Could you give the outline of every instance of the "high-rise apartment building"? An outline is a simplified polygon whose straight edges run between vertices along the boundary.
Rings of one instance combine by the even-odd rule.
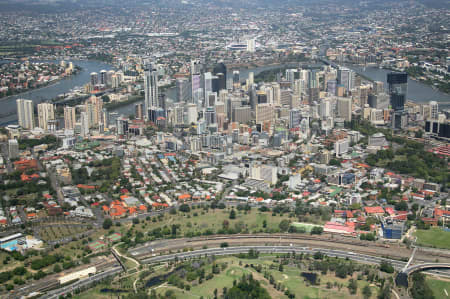
[[[148,118],[149,109],[155,107],[160,107],[159,101],[158,82],[157,69],[152,65],[147,65],[144,71],[144,93],[145,91],[144,107],[145,119],[149,119]]]
[[[8,142],[8,146],[9,158],[11,159],[15,159],[19,157],[19,145],[17,140],[15,139],[10,139]]]
[[[100,98],[95,96],[91,96],[85,103],[85,112],[87,113],[88,119],[89,128],[91,128],[97,126],[101,123],[102,123],[103,104],[103,100]]]
[[[94,72],[93,71],[90,75],[90,82],[92,86],[94,86],[98,84],[98,73]]]
[[[89,121],[87,112],[83,111],[80,115],[80,135],[83,137],[87,137],[89,133]]]
[[[429,106],[430,104],[430,108],[431,118],[433,120],[437,120],[439,119],[439,115],[438,104],[436,101],[430,101]]]
[[[337,74],[338,84],[343,85],[347,92],[354,88],[355,82],[355,73],[351,70],[347,68],[343,67],[340,67],[338,70]]]
[[[388,109],[389,105],[389,95],[383,92],[379,92],[381,93],[374,94],[370,94],[368,97],[368,103],[370,107],[378,109]]]
[[[75,107],[71,107],[67,106],[65,107],[64,108],[64,119],[65,129],[69,129],[71,130],[75,129],[76,119],[76,109]]]
[[[176,93],[177,101],[180,102],[186,102],[188,99],[189,94],[189,90],[188,89],[190,88],[188,80],[185,78],[180,78],[176,80]]]
[[[38,111],[38,124],[39,128],[41,128],[46,131],[48,130],[48,122],[51,120],[55,120],[55,116],[54,105],[50,103],[41,103],[37,105]]]
[[[139,103],[135,105],[135,115],[136,119],[143,119],[143,103]]]
[[[248,39],[247,42],[247,52],[253,53],[254,51],[255,53],[256,48],[256,44],[255,39],[251,38],[253,39]]]
[[[267,103],[263,104],[258,104],[256,108],[256,122],[257,124],[261,124],[266,121],[272,121],[273,119],[273,106]]]
[[[340,117],[344,119],[346,121],[351,121],[352,115],[352,100],[351,98],[340,97],[337,101],[337,111],[338,117]]]
[[[22,128],[31,130],[35,127],[34,110],[33,105],[33,101],[29,100],[22,99],[18,99],[16,100],[17,108],[18,122],[19,124]]]

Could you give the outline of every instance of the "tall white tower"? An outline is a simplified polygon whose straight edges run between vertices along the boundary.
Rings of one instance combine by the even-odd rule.
[[[148,65],[145,70],[144,83],[145,99],[144,101],[145,119],[148,119],[148,112],[151,107],[160,107],[159,102],[159,96],[157,80],[157,71],[152,65]]]
[[[21,99],[17,99],[16,104],[17,104],[17,108],[18,122],[21,127],[25,129],[32,129],[35,127],[35,123],[33,106],[33,102],[30,100]]]

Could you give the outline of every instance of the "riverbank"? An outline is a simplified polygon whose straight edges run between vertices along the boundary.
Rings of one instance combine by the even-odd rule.
[[[439,108],[445,109],[450,108],[450,94],[441,92],[419,81],[415,80],[409,76],[408,79],[407,95],[406,99],[416,103],[421,104],[427,103],[431,101],[437,101],[439,104]],[[346,66],[354,71],[360,76],[367,80],[372,82],[377,81],[383,82],[384,88],[386,90],[388,89],[387,74],[393,71],[385,68],[381,68],[374,66],[364,66],[353,64],[344,64],[341,66]]]
[[[33,101],[34,105],[54,99],[59,99],[60,94],[66,94],[75,88],[78,88],[83,86],[90,81],[90,73],[94,72],[98,72],[101,70],[110,70],[114,68],[112,65],[97,61],[81,60],[72,60],[73,64],[80,68],[77,74],[63,78],[63,79],[41,88],[28,91],[19,95],[15,95],[0,99],[0,105],[2,106],[2,110],[0,114],[0,126],[4,126],[17,123],[17,109],[16,100],[20,98],[25,98]],[[59,61],[52,60],[42,61],[38,61],[31,59],[28,61],[59,63]]]
[[[419,78],[415,75],[412,74],[411,67],[404,70],[401,70],[384,66],[380,68],[378,65],[372,65],[367,68],[376,68],[390,72],[394,72],[398,73],[400,72],[404,72],[408,73],[408,79],[421,84],[428,86],[434,90],[450,96],[450,83],[447,83],[439,81],[434,82],[434,81],[430,79],[424,80]],[[343,65],[349,68],[361,68],[366,69],[365,65],[353,64],[347,64],[349,63]],[[365,75],[359,72],[358,73],[359,76],[371,82],[376,81]]]
[[[121,107],[129,105],[139,101],[141,101],[145,98],[142,96],[132,96],[134,97],[130,97],[128,100],[119,102],[108,103],[104,104],[104,108],[105,108],[108,110],[116,109]]]
[[[60,77],[47,83],[45,83],[36,88],[28,89],[26,91],[10,94],[12,95],[5,96],[1,96],[0,94],[0,101],[7,100],[13,97],[22,96],[27,94],[33,92],[46,88],[50,87],[58,83],[63,80],[68,79],[80,73],[83,69],[79,66],[75,66],[74,70],[70,75],[66,76]]]

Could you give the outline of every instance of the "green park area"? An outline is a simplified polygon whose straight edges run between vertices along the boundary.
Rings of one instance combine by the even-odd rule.
[[[288,213],[282,213],[262,212],[256,209],[235,208],[211,209],[196,207],[191,208],[186,206],[185,209],[181,206],[178,212],[171,212],[143,220],[135,221],[131,228],[124,226],[111,228],[125,236],[124,240],[127,244],[128,237],[137,236],[136,243],[142,243],[151,240],[163,238],[184,237],[192,237],[204,235],[221,234],[250,233],[275,233],[289,230],[289,223],[296,219]]]
[[[431,289],[435,298],[446,298],[450,297],[450,280],[443,280],[427,277],[426,282],[427,284]]]
[[[349,261],[332,258],[303,255],[261,255],[256,252],[249,253],[228,257],[213,257],[198,259],[194,261],[179,262],[166,266],[158,266],[158,270],[153,269],[141,270],[133,276],[126,277],[98,285],[94,288],[78,294],[75,298],[81,299],[88,298],[105,298],[119,294],[128,298],[138,298],[128,294],[133,293],[133,286],[136,281],[139,296],[150,298],[221,298],[225,293],[231,298],[241,298],[230,295],[239,294],[244,289],[238,290],[245,285],[247,292],[249,287],[259,294],[258,298],[376,298],[380,291],[380,283],[384,278],[378,275],[379,271],[376,266],[362,265]],[[250,275],[250,281],[256,281],[250,287],[247,283]],[[325,263],[331,265],[326,269],[322,268]],[[344,272],[337,269],[345,268]]]
[[[432,228],[427,230],[417,230],[415,233],[417,239],[416,243],[421,246],[431,247],[438,248],[446,249],[450,249],[450,231],[445,231],[440,228]]]

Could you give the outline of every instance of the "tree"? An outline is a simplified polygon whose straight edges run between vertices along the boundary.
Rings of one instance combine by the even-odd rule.
[[[16,275],[21,276],[26,274],[27,272],[26,268],[22,267],[24,266],[18,266],[20,267],[16,267],[13,271],[13,274]]]
[[[358,289],[357,281],[355,279],[351,278],[349,281],[348,288],[350,292],[350,294],[354,295],[355,294],[357,293],[357,287]]]
[[[107,230],[108,229],[112,226],[112,220],[108,218],[106,218],[103,223],[103,228]]]
[[[177,232],[178,225],[174,224],[172,224],[172,235],[175,236],[176,236]]]
[[[262,299],[267,299],[271,298],[266,289],[261,286],[259,281],[254,279],[251,274],[247,276],[245,274],[238,283],[233,282],[233,287],[228,290],[226,296],[227,299],[255,298]]]
[[[266,228],[267,226],[267,220],[264,219],[262,224],[263,228]]]
[[[398,211],[407,211],[408,209],[408,204],[404,201],[402,200],[398,202],[395,205],[395,209]]]
[[[290,221],[286,219],[282,220],[279,224],[279,227],[282,232],[286,232],[289,228],[290,225]]]
[[[62,269],[61,268],[59,264],[55,264],[53,268],[53,272],[57,273],[61,272]]]
[[[363,298],[364,297],[366,299],[370,298],[372,294],[371,288],[367,285],[362,289]]]
[[[190,212],[190,208],[189,205],[185,204],[183,204],[179,207],[179,211],[187,213],[188,212]]]
[[[323,232],[323,227],[316,226],[312,228],[311,233],[312,234],[316,234],[321,235]]]
[[[384,261],[383,260],[380,264],[380,270],[387,273],[394,273],[394,268],[391,263]]]
[[[413,299],[433,299],[435,298],[431,289],[426,283],[424,274],[423,274],[419,272],[415,272],[414,274],[413,272],[412,279],[413,285],[411,289],[411,295]]]
[[[229,219],[236,219],[236,213],[234,209],[232,209],[229,216]]]
[[[329,163],[330,165],[335,166],[341,166],[341,162],[339,160],[335,159],[331,159]]]
[[[377,298],[380,299],[390,299],[391,297],[391,285],[389,283],[385,283],[383,287],[384,288],[381,288],[378,294]]]

